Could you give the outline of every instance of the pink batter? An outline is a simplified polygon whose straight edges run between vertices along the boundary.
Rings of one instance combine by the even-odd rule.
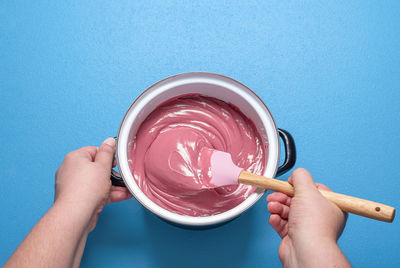
[[[266,161],[265,148],[259,134],[250,120],[233,106],[214,98],[194,95],[172,99],[157,107],[145,120],[140,127],[134,141],[130,143],[129,158],[130,168],[135,179],[141,190],[154,202],[160,206],[172,212],[184,215],[197,216],[207,216],[222,213],[236,206],[242,202],[254,191],[255,187],[243,185],[236,185],[221,187],[214,189],[208,189],[204,186],[210,181],[210,151],[202,148],[212,148],[230,153],[235,164],[254,173],[262,174],[264,170]]]

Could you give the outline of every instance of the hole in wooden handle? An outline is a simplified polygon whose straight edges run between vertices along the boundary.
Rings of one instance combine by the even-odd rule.
[[[375,209],[378,213],[380,211],[380,207],[376,207]]]

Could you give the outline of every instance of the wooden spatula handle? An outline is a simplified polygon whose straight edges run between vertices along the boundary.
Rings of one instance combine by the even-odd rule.
[[[386,222],[392,222],[395,215],[395,208],[386,205],[363,199],[324,190],[319,190],[323,196],[337,205],[341,210],[362,216]],[[266,189],[284,193],[290,196],[294,196],[294,189],[292,185],[285,181],[260,176],[246,171],[242,171],[239,176],[238,182],[240,183],[257,186]]]

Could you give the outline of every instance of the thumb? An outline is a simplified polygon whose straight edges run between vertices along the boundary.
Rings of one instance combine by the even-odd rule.
[[[297,168],[292,174],[288,180],[289,183],[293,185],[295,193],[295,195],[304,192],[313,191],[317,190],[317,188],[311,175],[306,169],[302,168]]]
[[[115,139],[113,138],[107,138],[102,144],[99,149],[97,153],[95,158],[95,162],[99,163],[104,166],[109,167],[111,168],[114,157],[115,149]]]

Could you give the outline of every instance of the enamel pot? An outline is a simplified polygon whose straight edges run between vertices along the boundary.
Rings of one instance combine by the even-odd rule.
[[[296,158],[295,145],[292,137],[286,130],[278,129],[270,112],[262,100],[251,90],[241,83],[231,78],[217,74],[198,72],[192,72],[172,76],[158,82],[146,89],[132,104],[127,111],[121,123],[116,140],[116,157],[120,176],[114,172],[111,177],[113,185],[126,186],[136,199],[147,209],[161,218],[179,226],[189,227],[206,227],[218,225],[235,218],[255,204],[263,195],[264,189],[257,189],[242,203],[232,209],[220,214],[210,216],[198,217],[180,215],[166,210],[153,202],[143,193],[136,183],[130,170],[128,152],[129,144],[134,138],[141,124],[156,107],[168,100],[177,96],[195,93],[220,99],[237,107],[249,118],[253,121],[264,142],[269,142],[266,151],[266,165],[264,176],[274,177],[282,174],[294,166]],[[280,135],[285,146],[285,160],[279,167],[280,151]]]

